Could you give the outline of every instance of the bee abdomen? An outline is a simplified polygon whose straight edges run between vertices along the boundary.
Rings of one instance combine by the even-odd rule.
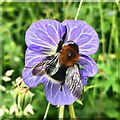
[[[68,67],[64,66],[60,66],[57,72],[53,75],[51,77],[57,81],[62,82],[66,81],[65,80],[66,72]]]

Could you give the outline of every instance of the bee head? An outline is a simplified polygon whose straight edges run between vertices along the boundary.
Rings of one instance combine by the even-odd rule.
[[[60,49],[60,54],[59,59],[61,64],[65,66],[70,67],[74,65],[79,59],[79,50],[77,44],[73,43],[75,42],[70,41],[64,44],[63,45],[61,51]]]

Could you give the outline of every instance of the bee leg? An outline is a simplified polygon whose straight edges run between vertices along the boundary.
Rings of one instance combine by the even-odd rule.
[[[60,91],[62,91],[62,88],[64,83],[63,81],[60,85]]]

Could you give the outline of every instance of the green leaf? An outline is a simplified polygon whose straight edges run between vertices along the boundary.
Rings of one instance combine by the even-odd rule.
[[[75,101],[81,105],[83,105],[83,102],[81,100],[77,100]]]
[[[98,85],[92,85],[90,86],[85,86],[84,88],[84,92],[85,92],[90,89],[96,87],[100,86]]]
[[[118,111],[114,110],[108,110],[110,111],[106,111],[105,114],[110,118],[118,118]]]

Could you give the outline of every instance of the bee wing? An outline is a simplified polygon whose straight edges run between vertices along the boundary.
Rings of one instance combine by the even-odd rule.
[[[39,76],[40,75],[41,76],[45,74],[46,71],[48,75],[49,74],[51,76],[55,74],[58,70],[60,66],[58,58],[58,54],[56,53],[57,54],[48,57],[44,60],[36,65],[33,69],[32,72],[33,75]]]
[[[73,95],[74,96],[77,98],[80,98],[82,94],[83,88],[82,79],[80,75],[79,70],[77,65],[75,65],[73,66],[68,68],[66,72],[66,76],[65,83]]]
[[[32,73],[34,76],[42,76],[45,72],[45,67],[46,61],[45,60],[39,63],[33,68]]]

